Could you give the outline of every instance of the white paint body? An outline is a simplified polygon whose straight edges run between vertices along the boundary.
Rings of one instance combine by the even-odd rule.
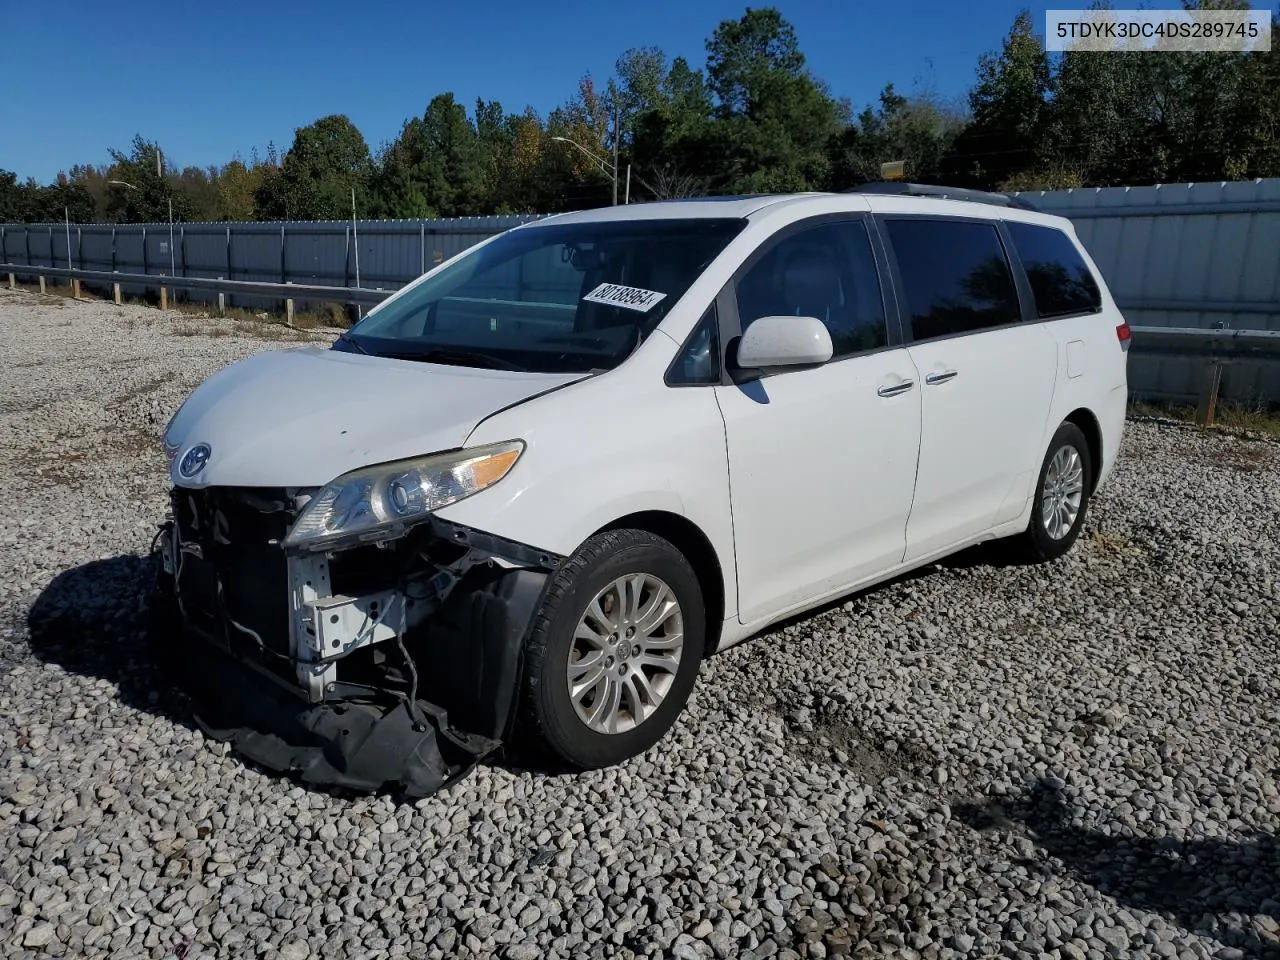
[[[1115,332],[1123,319],[1087,251],[1080,251],[1102,289],[1099,313],[1025,323],[920,343],[907,342],[813,366],[782,369],[754,383],[670,387],[663,377],[691,331],[747,258],[779,231],[814,216],[903,213],[1028,222],[1056,227],[1076,238],[1069,220],[1038,213],[971,202],[888,196],[811,194],[787,197],[632,205],[570,214],[517,228],[595,220],[741,216],[749,223],[671,309],[656,330],[618,368],[593,376],[496,372],[309,349],[258,355],[214,375],[191,396],[167,431],[175,485],[191,486],[176,471],[183,451],[206,442],[213,452],[201,485],[316,487],[358,466],[520,438],[526,450],[500,483],[439,511],[444,519],[562,555],[570,555],[595,532],[633,514],[658,512],[682,517],[703,534],[719,561],[724,597],[721,649],[772,623],[985,540],[1020,532],[1028,525],[1040,466],[1053,434],[1068,415],[1086,411],[1102,438],[1095,490],[1112,471],[1124,429],[1127,359]],[[910,382],[904,393],[879,393]]]

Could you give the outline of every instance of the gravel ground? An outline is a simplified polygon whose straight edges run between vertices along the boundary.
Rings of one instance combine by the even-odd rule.
[[[1280,957],[1280,673],[1280,445],[1148,421],[1131,423],[1120,463],[1075,552],[1049,568],[1000,567],[990,551],[975,551],[784,627],[708,661],[688,712],[658,750],[618,768],[568,778],[486,764],[453,789],[415,804],[313,791],[245,765],[191,727],[178,697],[157,687],[140,641],[144,554],[166,502],[159,432],[188,389],[220,366],[258,350],[289,347],[233,322],[195,321],[153,310],[0,291],[0,346],[6,359],[0,401],[0,557],[0,844],[0,951],[16,956],[629,957],[1019,956]]]

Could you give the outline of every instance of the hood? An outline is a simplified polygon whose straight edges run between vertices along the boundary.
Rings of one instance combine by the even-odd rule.
[[[479,422],[492,413],[587,375],[508,372],[431,364],[309,347],[258,354],[228,366],[204,381],[186,400],[164,434],[173,484],[188,487],[226,486],[315,487],[358,467],[460,447]],[[194,478],[182,478],[177,470],[188,450],[207,444],[206,465]]]

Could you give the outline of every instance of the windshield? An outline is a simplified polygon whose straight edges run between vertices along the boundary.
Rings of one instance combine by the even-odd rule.
[[[685,219],[600,222],[527,227],[506,233],[450,265],[393,302],[387,302],[342,336],[334,349],[416,360],[535,372],[584,372],[613,369],[644,341],[706,267],[747,223],[740,219]]]

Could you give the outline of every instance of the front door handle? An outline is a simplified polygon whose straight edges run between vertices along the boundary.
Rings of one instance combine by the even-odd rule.
[[[946,370],[939,372],[930,374],[926,376],[926,383],[932,385],[944,383],[949,381],[957,376],[957,370]]]
[[[896,384],[880,386],[877,391],[878,395],[883,398],[892,397],[909,391],[913,386],[913,381],[909,380],[905,380]]]

